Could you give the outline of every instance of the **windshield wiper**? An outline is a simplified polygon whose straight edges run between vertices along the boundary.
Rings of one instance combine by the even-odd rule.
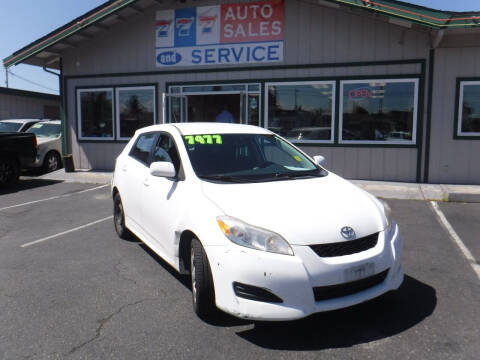
[[[228,182],[233,182],[242,183],[253,182],[254,180],[228,175],[200,175],[199,178],[209,180],[216,180]]]
[[[275,176],[259,179],[262,181],[272,181],[291,180],[301,178],[321,177],[320,176],[319,174],[314,174],[310,172],[308,173],[295,172],[293,173],[278,173],[272,174]]]

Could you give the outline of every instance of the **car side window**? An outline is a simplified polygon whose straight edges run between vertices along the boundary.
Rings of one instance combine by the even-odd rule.
[[[156,134],[151,133],[149,134],[144,134],[140,136],[135,144],[130,151],[129,156],[139,161],[147,166],[150,166],[149,156],[153,146],[155,138],[156,138]]]
[[[175,143],[173,139],[169,134],[161,133],[158,139],[153,152],[152,162],[159,162],[161,161],[166,162],[170,162],[173,164],[176,171],[178,173],[180,166],[180,159]]]

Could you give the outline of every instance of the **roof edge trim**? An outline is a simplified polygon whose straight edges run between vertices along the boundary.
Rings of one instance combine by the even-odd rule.
[[[414,23],[433,28],[438,29],[461,27],[475,27],[480,26],[480,12],[455,12],[438,10],[424,7],[396,0],[326,0],[333,3],[338,3],[367,10],[372,12],[376,12],[395,17],[402,18]]]

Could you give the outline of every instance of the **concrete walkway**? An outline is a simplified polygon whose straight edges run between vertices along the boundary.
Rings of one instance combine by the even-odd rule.
[[[403,199],[444,201],[459,202],[480,202],[480,185],[455,185],[433,184],[405,183],[397,182],[351,180],[354,184],[378,197],[389,199]],[[82,171],[77,171],[73,173],[67,173],[63,169],[37,177],[41,179],[53,180],[69,182],[101,184],[110,183],[112,172]]]

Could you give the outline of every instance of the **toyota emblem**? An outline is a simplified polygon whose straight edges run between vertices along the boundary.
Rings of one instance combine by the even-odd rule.
[[[348,240],[351,240],[355,239],[356,235],[354,229],[348,226],[344,226],[346,227],[342,227],[340,232],[341,232],[342,237],[343,237]]]

